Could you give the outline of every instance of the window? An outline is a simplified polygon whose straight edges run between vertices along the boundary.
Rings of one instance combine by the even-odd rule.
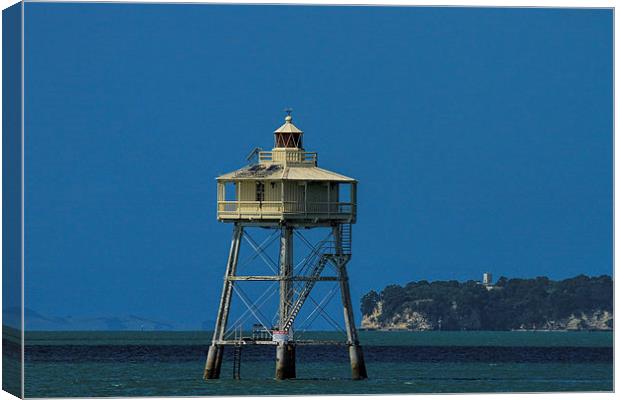
[[[256,201],[260,202],[264,201],[264,195],[265,191],[264,184],[263,182],[256,182]]]

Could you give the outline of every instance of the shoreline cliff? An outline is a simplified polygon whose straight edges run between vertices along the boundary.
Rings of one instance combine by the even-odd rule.
[[[496,284],[483,284],[474,281],[460,282],[454,281],[412,282],[404,286],[390,285],[380,292],[372,291],[363,296],[361,303],[362,317],[361,328],[368,330],[397,330],[420,331],[445,330],[494,330],[573,331],[586,330],[613,331],[613,282],[610,276],[590,277],[581,275],[576,277],[560,281],[553,281],[545,277],[530,279],[507,279],[502,277]]]

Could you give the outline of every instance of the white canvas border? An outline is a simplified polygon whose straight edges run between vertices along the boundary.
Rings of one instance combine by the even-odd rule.
[[[297,0],[279,1],[275,0],[271,1],[250,0],[238,1],[225,0],[211,1],[159,0],[111,1],[79,0],[23,0],[27,2],[64,2],[87,3],[155,3],[230,4],[278,4],[301,5],[357,5],[380,6],[425,6],[458,7],[462,6],[479,7],[546,7],[569,8],[615,8],[616,1],[541,0],[537,1],[528,0],[514,1],[469,1],[457,0],[441,1],[427,0],[423,1],[407,0],[390,0],[386,1],[370,0],[340,0],[334,1],[326,0],[304,1]],[[589,400],[608,399],[614,398],[614,394],[604,393],[571,393],[529,394],[480,394],[468,395],[464,394],[446,395],[415,395],[424,399],[433,400],[443,399],[447,396],[455,400],[470,399],[480,396],[490,400],[535,398],[547,400],[580,399],[588,398]],[[617,204],[615,195],[617,170],[615,159],[616,150],[615,131],[615,123],[618,113],[616,107],[615,96],[617,83],[615,79],[616,73],[615,57],[618,40],[614,17],[614,165],[614,210]],[[24,222],[24,153],[24,95],[22,98],[22,227]],[[314,399],[323,398],[328,396],[270,396],[250,397],[243,397],[243,399],[274,399],[285,397],[297,399]],[[393,399],[410,399],[413,395],[373,395],[371,396]],[[23,61],[24,63],[23,40],[24,20],[22,12],[22,94],[24,88]],[[0,0],[2,10],[18,2],[13,0]],[[24,258],[24,232],[22,229],[22,285],[24,281],[24,270],[23,266]],[[617,360],[618,350],[617,336],[614,332],[614,361]],[[0,140],[0,200],[1,198],[2,168],[1,157],[2,145]],[[185,399],[188,397],[149,397],[146,399]],[[9,399],[15,397],[5,392],[0,392],[0,399]],[[618,244],[615,232],[616,222],[616,216],[614,212],[614,249]],[[330,399],[345,399],[353,396],[329,396]],[[614,309],[619,310],[618,297],[614,296]],[[615,362],[614,364],[614,388],[617,388],[618,378],[615,373]],[[24,291],[22,286],[22,336],[23,334],[23,302]],[[227,397],[204,397],[210,399],[231,399],[235,396]],[[615,277],[616,252],[614,251],[614,279]],[[1,19],[0,20],[0,43],[2,38]],[[2,56],[0,51],[0,73],[2,62]],[[3,102],[0,96],[0,109]],[[0,242],[3,235],[0,229]],[[23,368],[23,350],[22,352],[22,372]],[[615,281],[614,290],[618,287]],[[0,296],[0,310],[2,305]],[[362,396],[358,397],[369,397],[370,395]],[[2,219],[0,214],[0,224]]]

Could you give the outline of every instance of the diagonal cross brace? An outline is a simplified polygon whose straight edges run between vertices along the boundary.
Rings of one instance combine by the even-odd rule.
[[[265,240],[262,245],[258,245],[246,231],[243,236],[243,237],[250,245],[254,250],[255,254],[250,261],[259,256],[271,270],[275,273],[277,273],[277,265],[265,251],[266,246],[267,247],[275,240],[276,236],[272,235]],[[266,244],[264,243],[269,242]]]

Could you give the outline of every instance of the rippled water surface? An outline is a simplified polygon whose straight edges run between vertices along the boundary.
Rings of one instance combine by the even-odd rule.
[[[362,332],[361,336],[370,380],[351,381],[347,350],[344,346],[297,346],[297,379],[289,381],[273,380],[275,348],[271,346],[252,346],[244,348],[242,355],[241,380],[232,380],[231,351],[226,352],[221,379],[207,382],[201,380],[210,334],[206,332],[39,332],[27,334],[25,364],[27,397],[190,395],[290,394],[512,392],[583,391],[611,391],[613,378],[612,333],[605,332]],[[311,335],[322,340],[334,339],[333,334],[319,332]]]

